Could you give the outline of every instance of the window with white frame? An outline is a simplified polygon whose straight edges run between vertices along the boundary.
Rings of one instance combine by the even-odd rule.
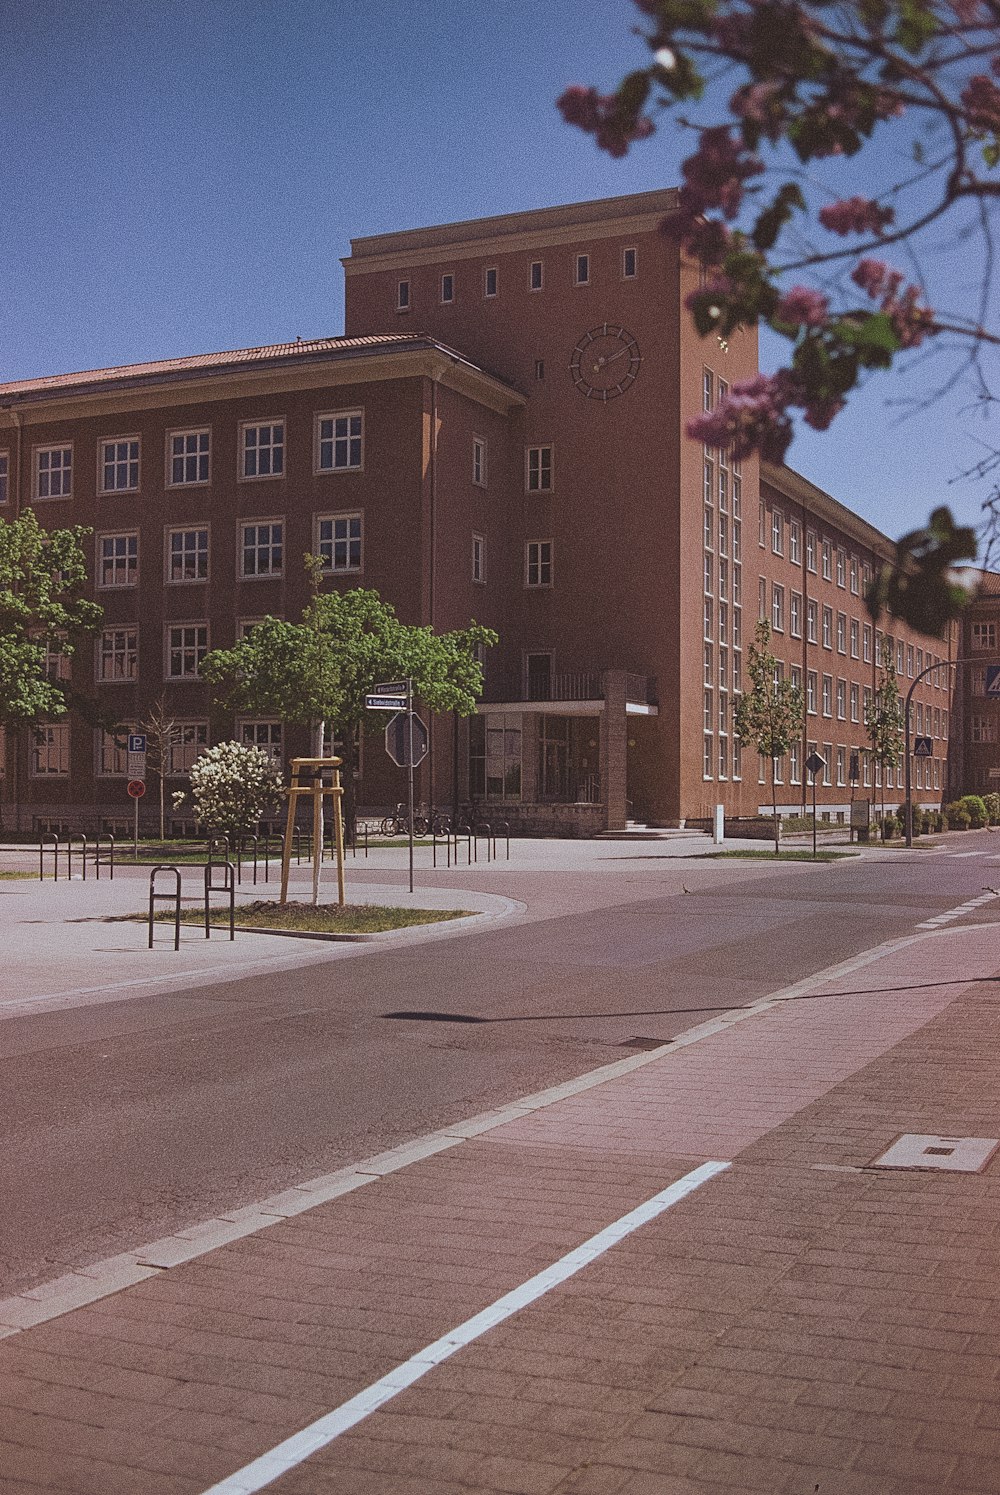
[[[530,291],[540,291],[543,287],[543,262],[539,260],[530,262],[529,267],[528,283]]]
[[[732,572],[732,599],[737,608],[742,605],[742,571],[740,566],[734,564]]]
[[[817,706],[817,689],[818,683],[817,672],[808,670],[806,680],[806,705],[808,714],[816,714]]]
[[[847,650],[847,619],[844,613],[838,611],[837,618],[837,649],[840,654],[846,654]]]
[[[734,649],[740,649],[742,641],[741,636],[742,623],[741,622],[741,608],[735,607],[733,612],[732,629],[732,642]]]
[[[832,649],[832,608],[824,606],[822,612],[822,643],[824,648]]]
[[[792,564],[801,564],[801,530],[799,522],[792,519],[789,524],[789,559]]]
[[[729,592],[729,573],[728,562],[724,558],[720,558],[718,564],[718,594],[719,598],[728,600]]]
[[[850,686],[850,718],[853,723],[858,723],[859,719],[859,688],[858,684],[852,682]]]
[[[801,782],[800,765],[800,743],[796,740],[791,742],[788,755],[789,761],[789,776],[791,784],[798,784]]]
[[[109,731],[97,729],[97,771],[100,776],[126,777],[128,768],[127,737],[126,729],[121,728]]]
[[[766,621],[768,615],[767,598],[767,580],[763,577],[759,577],[758,586],[758,617],[761,622]]]
[[[719,474],[719,490],[718,495],[720,512],[728,512],[729,504],[729,474],[724,464],[725,451],[720,451]]]
[[[703,779],[711,779],[713,776],[714,748],[714,741],[711,733],[706,733],[703,742]]]
[[[484,297],[489,298],[497,297],[498,291],[498,271],[496,267],[490,267],[485,269],[484,274]]]
[[[590,259],[589,254],[579,254],[575,255],[574,282],[577,286],[587,285],[590,281]]]
[[[207,720],[177,720],[175,724],[170,745],[167,771],[170,776],[176,776],[189,773],[195,762],[209,744],[209,730]]]
[[[815,600],[808,599],[807,602],[806,612],[807,634],[807,641],[815,644],[817,641],[817,624],[818,606]]]
[[[907,676],[912,679],[914,676],[914,648],[912,644],[908,644],[906,648],[906,668]]]
[[[70,768],[70,729],[67,723],[32,727],[31,777],[69,776]]]
[[[623,278],[635,278],[637,271],[637,249],[632,247],[623,248],[622,273]]]
[[[140,483],[140,445],[138,437],[108,439],[101,442],[100,491],[104,493],[138,490]]]
[[[272,762],[280,766],[283,760],[283,729],[280,721],[270,720],[242,720],[239,725],[240,741],[245,745],[259,748],[266,753]]]
[[[455,278],[453,272],[442,273],[440,284],[440,299],[443,304],[449,304],[453,302],[455,298]]]
[[[724,602],[720,602],[718,606],[718,640],[720,644],[724,644],[728,642],[728,635],[729,613],[728,604]]]
[[[105,534],[98,538],[98,570],[97,583],[100,588],[115,588],[136,586],[138,579],[138,558],[139,538],[137,532],[118,534]]]
[[[705,548],[711,549],[714,543],[713,526],[713,512],[712,508],[706,505],[703,511],[703,540]]]
[[[847,684],[846,680],[842,679],[838,679],[836,689],[836,712],[838,720],[846,720]]]
[[[529,492],[551,491],[553,486],[553,447],[549,445],[526,448],[526,487]]]
[[[859,655],[859,623],[857,619],[852,619],[850,623],[850,654],[853,659],[858,659]]]
[[[0,451],[0,504],[6,504],[9,500],[9,453],[6,451]]]
[[[168,486],[176,486],[206,484],[210,477],[210,431],[206,429],[170,432],[167,437],[169,458],[168,469]]]
[[[784,555],[784,522],[781,510],[773,509],[771,530],[772,540],[772,552],[777,555]]]
[[[853,595],[858,595],[859,591],[859,564],[857,556],[852,554],[850,558],[849,572],[850,584],[850,590]]]
[[[703,585],[704,592],[707,594],[713,594],[713,556],[709,553],[705,553],[703,557],[704,566],[703,571],[704,578]]]
[[[330,472],[357,471],[363,467],[363,412],[359,410],[322,414],[316,417],[316,470],[320,473]]]
[[[826,717],[832,716],[832,677],[828,675],[824,674],[822,678],[822,714]]]
[[[902,676],[904,672],[904,647],[903,642],[899,639],[896,646],[896,670],[898,675]]]
[[[718,519],[718,548],[720,556],[728,556],[729,552],[729,523],[728,516],[724,513],[720,513]],[[710,518],[711,511],[709,509],[708,514]]]
[[[487,444],[484,438],[478,437],[473,437],[472,460],[472,481],[476,486],[487,487]]]
[[[703,614],[703,637],[707,640],[713,639],[714,635],[714,611],[711,599],[706,599],[704,603]]]
[[[741,525],[734,516],[732,530],[732,557],[735,563],[741,561]]]
[[[703,389],[702,394],[703,410],[706,412],[713,410],[714,400],[714,375],[709,369],[703,369]]]
[[[975,715],[970,718],[970,734],[972,743],[979,744],[987,744],[996,742],[996,723],[995,718]]]
[[[34,496],[38,499],[68,497],[72,496],[72,460],[73,450],[71,445],[46,448],[38,448],[35,452],[35,475]]]
[[[815,574],[817,569],[816,564],[816,549],[817,539],[815,533],[811,530],[807,530],[806,539],[806,565],[809,572]]]
[[[703,674],[704,678],[703,682],[705,686],[711,687],[713,680],[713,649],[710,643],[704,644],[703,665]]]
[[[864,624],[862,631],[862,656],[865,663],[872,663],[872,628],[870,624]]]
[[[767,527],[766,512],[766,508],[764,503],[761,499],[758,506],[758,543],[761,548],[764,548],[766,544],[766,531]]]
[[[318,516],[316,524],[317,552],[323,563],[324,569],[336,572],[360,571],[362,567],[363,551],[363,515],[358,513]]]
[[[824,580],[830,581],[832,578],[832,547],[829,541],[824,539],[821,544],[821,573]]]
[[[846,584],[846,555],[842,548],[838,547],[836,553],[836,578],[837,586],[843,588]]]
[[[265,423],[246,423],[241,428],[241,461],[240,474],[243,479],[251,479],[284,476],[285,434],[284,420],[275,420]]]
[[[241,575],[245,578],[281,576],[283,566],[283,521],[273,520],[241,525]]]
[[[772,588],[772,599],[771,620],[773,631],[784,632],[784,587],[774,584]]]
[[[543,588],[552,586],[553,570],[553,544],[551,540],[531,540],[526,543],[525,554],[525,586],[535,588]]]
[[[46,637],[44,633],[33,630],[30,635],[32,642],[42,649],[42,668],[47,680],[68,682],[71,676],[71,658],[63,646],[63,635]]]
[[[113,627],[104,629],[100,637],[98,649],[98,680],[105,683],[136,680],[137,676],[137,629],[133,627]]]
[[[408,279],[397,281],[397,294],[396,309],[399,311],[408,311],[411,305],[410,282]]]
[[[972,635],[972,648],[976,650],[994,649],[996,645],[996,628],[994,622],[973,622],[971,631]]]
[[[484,536],[473,533],[472,538],[472,582],[484,584],[486,580],[486,541]]]
[[[207,623],[188,623],[184,624],[167,624],[166,629],[166,678],[178,680],[198,678],[200,666],[208,650],[209,629]]]
[[[173,529],[167,531],[167,582],[177,583],[207,580],[209,572],[209,533],[207,528]]]

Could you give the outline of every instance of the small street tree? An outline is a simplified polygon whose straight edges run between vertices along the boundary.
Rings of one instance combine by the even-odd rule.
[[[195,762],[190,771],[191,795],[196,821],[211,834],[226,834],[234,845],[237,837],[254,833],[261,820],[275,813],[281,801],[283,782],[280,770],[267,753],[261,748],[230,741],[206,749]],[[173,796],[174,807],[179,807],[188,797],[179,790]]]
[[[803,729],[803,699],[801,689],[784,678],[780,663],[771,651],[771,627],[767,621],[759,621],[756,626],[753,641],[749,646],[747,664],[750,687],[734,702],[733,713],[734,728],[742,746],[750,747],[771,761],[771,787],[775,848],[775,856],[779,854],[780,826],[777,813],[776,762],[786,755]]]
[[[297,624],[266,618],[231,649],[212,651],[203,662],[200,674],[216,687],[216,699],[233,710],[279,715],[286,724],[312,726],[316,756],[320,756],[327,726],[340,741],[343,769],[345,823],[349,837],[354,836],[356,739],[360,731],[384,729],[384,716],[365,710],[365,695],[382,679],[412,678],[415,696],[434,712],[473,713],[484,682],[477,652],[498,642],[494,631],[473,623],[464,629],[438,635],[429,627],[402,624],[392,607],[370,588],[319,593],[321,577],[315,557],[306,559],[317,589]]]
[[[155,774],[158,782],[159,800],[160,839],[165,839],[165,779],[171,768],[173,749],[177,740],[178,730],[176,721],[167,711],[164,699],[161,695],[141,725],[147,737],[146,767],[148,774]]]
[[[885,815],[885,787],[888,768],[896,764],[903,747],[904,719],[904,704],[898,688],[896,669],[891,648],[887,640],[883,639],[880,653],[878,683],[873,696],[865,712],[865,727],[871,746],[870,750],[872,759],[879,769],[881,784],[881,813]]]

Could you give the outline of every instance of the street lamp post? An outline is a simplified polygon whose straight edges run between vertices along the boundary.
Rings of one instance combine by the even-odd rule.
[[[905,760],[904,764],[905,784],[905,843],[908,848],[912,847],[912,793],[911,770],[911,701],[915,688],[922,678],[936,669],[957,667],[970,661],[965,658],[959,658],[930,665],[917,674],[909,688],[905,699],[904,714]]]

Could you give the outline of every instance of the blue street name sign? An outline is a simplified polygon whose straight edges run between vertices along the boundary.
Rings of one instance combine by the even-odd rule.
[[[914,757],[933,757],[933,745],[931,737],[927,736],[916,736],[914,740],[913,753]]]
[[[991,665],[986,667],[986,683],[985,694],[989,697],[1000,697],[1000,665]]]

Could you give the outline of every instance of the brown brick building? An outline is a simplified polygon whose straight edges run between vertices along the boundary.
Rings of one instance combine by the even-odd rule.
[[[435,722],[420,792],[430,802],[485,798],[510,822],[580,834],[624,824],[627,815],[665,825],[706,817],[718,802],[731,814],[752,815],[770,795],[733,738],[731,708],[758,614],[772,620],[776,652],[808,696],[806,738],[783,766],[782,805],[790,811],[804,803],[804,758],[815,744],[830,766],[819,797],[831,814],[847,809],[851,753],[865,747],[864,708],[880,643],[861,602],[865,578],[892,549],[880,532],[793,472],[735,463],[682,437],[687,417],[757,369],[756,335],[699,341],[682,307],[699,274],[660,231],[674,194],[664,191],[358,240],[346,260],[346,336],[0,385],[0,515],[33,505],[45,524],[92,526],[95,594],[106,610],[102,636],[72,660],[74,687],[95,694],[124,727],[136,728],[160,695],[182,726],[169,787],[179,787],[200,746],[236,734],[286,757],[306,744],[278,720],[235,720],[213,707],[197,666],[206,649],[231,643],[247,623],[268,613],[296,619],[306,599],[303,553],[323,555],[332,585],[375,587],[407,621],[449,630],[475,619],[496,628],[502,641],[486,662],[486,698],[472,723]],[[22,826],[127,819],[124,753],[110,736],[74,717],[6,744],[6,798]],[[951,705],[945,668],[918,687],[916,713],[935,747],[916,784],[920,802],[939,803],[946,790]],[[374,810],[402,798],[404,778],[371,737],[362,756],[359,803]],[[901,688],[926,664],[956,656],[957,637],[931,642],[893,628]],[[876,793],[862,752],[856,794]],[[896,769],[883,787],[889,804],[899,799]]]

